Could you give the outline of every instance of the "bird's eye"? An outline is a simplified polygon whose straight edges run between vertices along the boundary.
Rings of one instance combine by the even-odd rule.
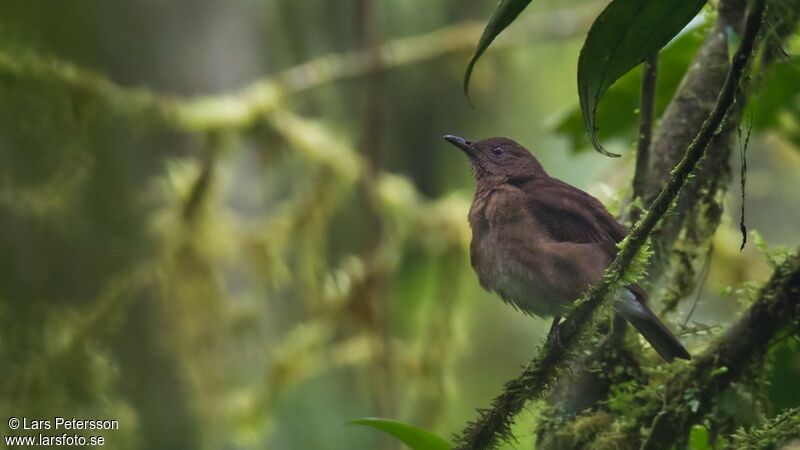
[[[492,147],[491,153],[493,156],[498,157],[504,154],[504,150],[500,147],[494,147],[493,149]]]

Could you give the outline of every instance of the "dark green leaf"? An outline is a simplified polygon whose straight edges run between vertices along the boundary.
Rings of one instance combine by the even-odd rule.
[[[641,78],[641,67],[637,67],[620,78],[605,94],[601,103],[597,105],[597,120],[604,125],[598,132],[598,137],[602,141],[618,138],[632,139],[638,126],[638,113]],[[674,40],[659,53],[659,70],[656,94],[656,115],[660,117],[673,96],[682,78],[704,38],[708,28],[704,26],[683,34]],[[560,113],[552,125],[553,131],[568,139],[571,152],[586,151],[593,146],[586,131],[579,104],[575,105]]]
[[[371,427],[387,432],[414,450],[450,450],[453,446],[443,439],[433,434],[428,431],[409,424],[397,421],[377,418],[363,418],[350,422],[353,424],[365,425]]]
[[[469,100],[468,88],[471,75],[474,67],[477,61],[480,57],[499,34],[514,21],[519,14],[524,10],[531,0],[500,0],[481,36],[476,51],[469,62],[465,72],[463,87],[465,94]]]
[[[589,134],[591,142],[598,151],[608,156],[620,156],[605,151],[601,145],[597,136],[596,111],[599,100],[616,80],[645,60],[648,56],[661,49],[700,11],[707,0],[613,0],[593,23],[580,54],[578,64],[578,81],[579,99],[585,126]]]

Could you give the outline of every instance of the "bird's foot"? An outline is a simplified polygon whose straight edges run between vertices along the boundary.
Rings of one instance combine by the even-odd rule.
[[[556,315],[553,320],[547,339],[547,344],[550,348],[551,351],[558,351],[563,349],[560,339],[560,329],[559,325],[561,317]]]

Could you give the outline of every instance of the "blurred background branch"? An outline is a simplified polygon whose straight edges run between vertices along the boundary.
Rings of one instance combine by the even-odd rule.
[[[469,22],[450,26],[421,35],[397,39],[377,46],[371,41],[366,49],[319,57],[269,77],[255,81],[234,93],[186,99],[168,95],[160,95],[144,88],[129,88],[123,87],[91,71],[51,57],[42,57],[30,52],[0,53],[0,71],[11,76],[55,81],[78,91],[99,97],[111,107],[125,113],[138,115],[189,131],[203,131],[219,129],[246,129],[258,122],[263,115],[282,109],[282,105],[294,94],[336,81],[364,77],[400,66],[425,62],[455,53],[470,52],[484,25],[480,22]],[[499,48],[527,44],[542,40],[562,39],[579,36],[587,27],[603,2],[593,1],[579,7],[551,13],[547,16],[535,16],[525,31],[510,33],[495,46]]]

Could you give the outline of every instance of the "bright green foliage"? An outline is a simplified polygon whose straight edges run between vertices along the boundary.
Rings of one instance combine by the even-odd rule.
[[[649,239],[637,252],[630,265],[621,278],[622,283],[626,285],[635,283],[639,281],[647,275],[647,266],[653,253]],[[626,241],[624,240],[618,244],[621,249],[623,245],[626,245]]]
[[[406,423],[392,420],[375,418],[363,418],[351,422],[351,423],[376,428],[390,434],[408,446],[413,450],[448,450],[453,447],[450,443],[426,430],[414,426]]]
[[[753,236],[753,240],[758,250],[766,259],[771,268],[775,268],[781,265],[790,255],[790,250],[784,246],[778,246],[770,249],[763,236],[756,230],[754,230],[749,233]]]
[[[689,450],[712,450],[713,448],[710,442],[710,436],[708,428],[702,425],[696,425],[690,430],[689,443]]]
[[[740,450],[758,449],[765,450],[778,449],[795,439],[800,439],[800,408],[794,408],[784,412],[776,417],[767,421],[761,425],[749,430],[740,429],[733,436],[730,448]]]

